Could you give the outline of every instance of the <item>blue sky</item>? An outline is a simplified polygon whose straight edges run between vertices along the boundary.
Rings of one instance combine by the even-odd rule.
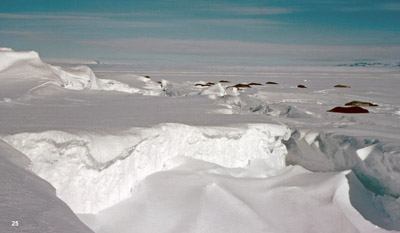
[[[1,0],[0,11],[0,47],[12,47],[15,50],[37,50],[42,57],[83,59],[130,63],[161,63],[165,64],[182,63],[222,64],[232,65],[307,64],[338,63],[359,61],[398,62],[400,58],[400,1],[338,0],[319,1],[309,0],[264,1],[260,0],[234,1],[209,0],[205,1],[181,0],[151,1],[107,0]]]

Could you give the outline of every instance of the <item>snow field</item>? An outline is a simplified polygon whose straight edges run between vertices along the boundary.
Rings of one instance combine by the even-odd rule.
[[[40,210],[50,207],[41,201],[43,196],[60,203],[50,186],[32,173],[25,174],[25,166],[55,187],[58,196],[96,232],[327,232],[384,232],[391,229],[400,230],[399,137],[398,70],[390,68],[308,67],[294,68],[270,67],[248,70],[237,66],[233,72],[164,72],[151,74],[152,78],[118,70],[107,71],[107,66],[93,66],[106,71],[95,73],[88,66],[58,67],[43,63],[36,52],[15,52],[10,49],[0,47],[0,131],[1,139],[13,147],[0,143],[0,167],[5,164],[0,172],[7,188],[0,191],[0,196],[9,204],[10,195],[14,195],[16,203],[26,203]],[[362,116],[327,113],[327,110],[354,100],[373,102],[380,106],[369,108],[370,113]],[[80,223],[65,208],[55,203],[57,210],[49,210],[47,215],[55,218],[54,229],[36,227],[43,232],[55,232],[57,227],[63,227],[62,216],[68,216],[65,223],[75,222],[79,229]],[[37,221],[53,226],[34,211],[17,212],[12,205],[5,206],[13,213],[26,216],[31,221],[28,232],[33,232]],[[226,88],[235,84],[255,82],[265,83],[266,79],[280,84],[256,86],[246,89]],[[22,168],[24,177],[36,179],[32,186],[14,185],[11,177],[19,177]],[[345,84],[352,87],[343,89],[332,88],[337,84]],[[43,194],[34,193],[44,183]],[[25,192],[32,193],[26,201],[21,194]],[[307,89],[298,89],[297,84],[306,84]],[[182,124],[189,117],[195,118],[190,123]],[[219,83],[221,79],[229,79],[231,83]],[[195,112],[193,106],[203,109]],[[217,84],[208,87],[209,81]]]

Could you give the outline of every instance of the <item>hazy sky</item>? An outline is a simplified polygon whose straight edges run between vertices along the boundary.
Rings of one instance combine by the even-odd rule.
[[[149,1],[107,0],[1,0],[0,9],[0,47],[12,47],[15,50],[37,50],[42,57],[88,59],[128,63],[162,63],[166,64],[183,63],[264,65],[262,64],[302,64],[339,63],[355,61],[381,61],[385,62],[400,61],[400,1],[336,0],[306,0],[264,1],[260,0],[232,1],[209,0],[205,1],[181,0]]]

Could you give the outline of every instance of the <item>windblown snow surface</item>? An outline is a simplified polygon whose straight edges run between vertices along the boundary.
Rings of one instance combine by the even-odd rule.
[[[126,65],[54,66],[44,63],[36,52],[18,52],[4,48],[0,50],[0,216],[0,232],[99,232],[103,233],[126,232],[377,232],[400,231],[400,107],[399,103],[400,69],[395,67],[215,67],[172,70],[165,69],[145,70]],[[370,102],[379,106],[367,107],[369,114],[349,114],[326,112],[337,106],[342,106],[351,101]],[[334,88],[340,84],[351,88]],[[308,88],[296,88],[301,84]]]

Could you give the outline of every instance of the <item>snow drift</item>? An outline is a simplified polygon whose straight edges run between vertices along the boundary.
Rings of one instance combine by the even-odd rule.
[[[105,135],[79,132],[75,134],[57,131],[52,131],[40,133],[25,133],[3,137],[3,139],[29,157],[32,161],[31,170],[48,181],[56,188],[58,196],[63,200],[77,213],[95,213],[113,205],[130,196],[136,182],[157,171],[161,171],[166,160],[178,156],[186,156],[218,164],[227,167],[246,167],[252,159],[263,159],[269,166],[277,168],[285,166],[286,147],[282,144],[282,139],[288,139],[290,132],[287,127],[278,125],[262,124],[243,125],[242,127],[199,127],[177,124],[163,124],[152,128],[136,128],[114,135]]]
[[[273,169],[261,162],[252,164],[247,168],[226,168],[214,164],[182,157],[166,161],[166,170],[149,176],[137,187],[132,197],[112,207],[101,212],[96,217],[82,216],[83,220],[97,232],[106,233],[113,233],[117,228],[120,233],[137,232],[228,232],[232,233],[241,232],[379,232],[385,232],[363,218],[353,205],[354,199],[367,211],[374,211],[371,202],[373,195],[360,184],[355,176],[347,171],[341,172],[313,173],[299,166],[289,166],[278,169]]]

